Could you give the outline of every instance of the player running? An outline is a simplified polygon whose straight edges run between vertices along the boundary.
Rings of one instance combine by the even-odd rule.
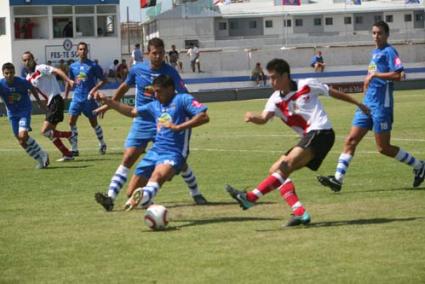
[[[28,132],[31,131],[31,119],[32,103],[28,91],[31,91],[41,109],[45,109],[45,105],[40,100],[39,95],[33,86],[29,82],[22,78],[15,76],[15,66],[11,63],[6,63],[2,66],[2,70],[4,78],[0,80],[0,95],[5,104],[7,109],[7,113],[13,132],[19,143],[25,150],[29,156],[36,160],[38,164],[37,164],[36,168],[40,169],[45,168],[49,165],[49,156],[39,145],[34,139],[29,136]]]
[[[77,49],[79,60],[70,65],[70,77],[75,83],[75,89],[69,109],[70,116],[69,120],[72,136],[70,140],[72,149],[73,156],[79,156],[78,145],[78,130],[76,124],[79,116],[83,113],[88,118],[91,125],[94,130],[99,142],[99,153],[103,155],[106,153],[107,146],[104,140],[102,127],[98,123],[97,116],[93,112],[98,106],[97,102],[92,98],[92,94],[102,87],[107,81],[100,66],[88,59],[88,45],[84,42],[79,42]],[[65,93],[65,99],[67,99],[70,91],[70,87],[67,83]]]
[[[174,80],[169,75],[161,75],[153,80],[152,86],[157,99],[149,103],[134,108],[114,100],[108,98],[101,94],[97,95],[104,103],[122,114],[133,117],[140,116],[146,119],[154,119],[156,125],[157,131],[155,142],[138,165],[130,181],[128,188],[128,192],[132,194],[126,204],[126,209],[131,210],[138,206],[146,206],[150,204],[164,182],[170,180],[174,175],[179,173],[185,165],[189,152],[189,141],[191,129],[208,122],[207,107],[197,101],[190,95],[186,93],[175,94]]]
[[[132,66],[126,81],[122,83],[113,96],[113,100],[118,101],[122,98],[132,85],[136,85],[136,93],[135,106],[140,107],[155,100],[155,96],[152,83],[155,78],[161,75],[167,75],[171,77],[174,83],[175,88],[178,93],[186,93],[187,90],[178,72],[171,66],[164,62],[165,52],[164,42],[159,38],[153,38],[148,43],[148,54],[149,60]],[[144,153],[149,142],[153,142],[157,131],[154,119],[150,117],[143,117],[137,116],[133,121],[132,126],[125,142],[125,149],[122,161],[113,176],[106,194],[99,192],[95,194],[96,201],[104,207],[106,211],[112,211],[115,199],[126,182],[131,168],[136,162],[142,153]],[[182,177],[188,186],[192,197],[198,206],[208,203],[199,190],[196,178],[191,168],[186,163],[181,172]],[[96,112],[101,113],[106,112],[109,106],[106,105],[99,108]]]
[[[354,104],[368,114],[368,109],[362,104],[345,94],[331,88],[314,79],[306,79],[295,82],[291,80],[289,64],[282,59],[273,59],[267,64],[267,68],[272,86],[275,91],[267,101],[265,108],[261,114],[255,114],[248,111],[245,115],[245,121],[260,125],[266,123],[275,116],[279,118],[301,136],[301,140],[274,163],[269,170],[270,175],[265,179],[254,189],[248,192],[240,191],[227,184],[226,190],[241,206],[245,210],[255,205],[256,201],[264,195],[278,188],[282,197],[292,209],[292,217],[286,225],[293,226],[310,223],[311,217],[299,200],[295,190],[294,184],[289,177],[291,173],[304,167],[316,171],[334,144],[335,135],[330,121],[327,114],[324,110],[318,96],[323,95],[328,96]]]
[[[368,74],[364,81],[364,85],[365,95],[363,101],[371,111],[371,116],[368,116],[357,110],[354,116],[351,130],[345,140],[343,151],[339,157],[335,174],[334,176],[319,176],[318,179],[321,184],[328,187],[335,192],[340,192],[345,175],[358,145],[369,130],[374,130],[375,140],[378,152],[384,155],[395,159],[412,167],[414,175],[413,187],[418,187],[423,182],[425,175],[425,163],[403,149],[397,146],[392,145],[390,141],[393,118],[393,81],[399,81],[403,77],[402,73],[404,68],[395,48],[387,42],[390,31],[387,23],[381,21],[374,24],[372,28],[372,34],[376,47],[372,53],[372,58],[368,67]]]
[[[69,161],[74,159],[70,150],[65,146],[61,140],[61,138],[71,139],[72,131],[58,131],[56,128],[58,123],[63,121],[65,104],[61,95],[61,91],[56,76],[58,76],[72,88],[74,82],[68,78],[66,74],[61,70],[45,64],[37,64],[32,53],[27,50],[22,56],[22,61],[26,70],[27,75],[26,78],[35,88],[40,94],[48,98],[46,116],[41,131],[43,135],[51,140],[57,149],[61,152],[63,157],[57,161]]]

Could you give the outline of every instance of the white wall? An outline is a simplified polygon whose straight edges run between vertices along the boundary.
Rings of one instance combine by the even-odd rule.
[[[11,47],[12,30],[11,28],[13,24],[11,21],[9,3],[9,1],[0,1],[0,17],[5,17],[6,19],[6,35],[1,35],[0,38],[0,65],[4,64],[2,63],[10,62],[12,57],[12,45]]]

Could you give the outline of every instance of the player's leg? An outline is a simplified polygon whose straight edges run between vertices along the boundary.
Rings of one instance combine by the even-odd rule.
[[[71,132],[71,136],[69,139],[69,141],[71,145],[71,151],[74,157],[79,156],[78,143],[78,134],[77,121],[82,111],[82,107],[81,103],[76,102],[72,100],[69,109],[69,124]]]
[[[359,110],[357,110],[354,116],[352,126],[348,135],[345,139],[344,143],[343,150],[338,159],[335,174],[330,176],[318,176],[317,178],[320,183],[324,186],[329,187],[332,191],[337,192],[341,190],[343,182],[351,161],[355,153],[357,146],[370,129],[372,129],[373,121],[371,117],[363,113]]]
[[[93,112],[98,106],[95,100],[89,100],[87,101],[86,101],[83,113],[89,120],[90,124],[94,131],[99,142],[99,153],[103,156],[106,152],[107,146],[104,140],[103,132],[102,128],[98,123],[97,117]]]
[[[423,181],[425,177],[425,163],[422,161],[416,158],[411,154],[403,149],[393,145],[391,145],[391,131],[385,131],[387,132],[375,133],[375,139],[378,152],[389,157],[394,158],[398,161],[403,163],[413,168],[414,178],[413,187],[418,187]]]
[[[191,168],[186,162],[183,166],[182,170],[181,170],[180,174],[187,185],[191,196],[197,205],[203,205],[207,204],[207,201],[200,191],[196,177]]]
[[[45,168],[49,165],[49,158],[48,153],[42,150],[42,149],[35,139],[31,138],[28,133],[31,130],[30,123],[31,120],[30,115],[22,117],[11,119],[12,128],[17,139],[22,148],[24,148],[27,154],[31,157],[36,160],[38,164],[37,164],[36,168],[40,169]]]

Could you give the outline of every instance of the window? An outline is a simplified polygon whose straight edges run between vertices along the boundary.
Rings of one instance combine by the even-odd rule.
[[[317,26],[321,26],[322,24],[322,19],[320,18],[314,18],[314,25]]]
[[[284,27],[291,27],[292,26],[292,22],[291,19],[286,19],[288,20],[284,21]]]
[[[92,16],[88,16],[84,17],[82,16],[80,17],[76,17],[76,31],[75,36],[77,37],[81,37],[94,36],[94,17]]]
[[[303,20],[301,19],[295,19],[295,26],[300,27],[298,26],[303,26]]]
[[[257,27],[257,22],[255,21],[250,21],[249,24],[249,28],[252,29],[256,29]]]
[[[233,30],[238,29],[238,22],[233,21],[231,22],[230,23],[230,29]]]
[[[93,6],[89,6],[85,5],[87,6],[75,6],[75,14],[94,14],[95,11],[94,10],[95,7]]]
[[[98,25],[97,32],[97,36],[101,37],[102,36],[116,36],[116,16],[114,15],[109,15],[107,16],[98,16],[97,19]]]
[[[13,11],[15,17],[13,20],[14,23],[15,39],[46,39],[49,37],[48,12],[47,6],[15,6]]]
[[[0,18],[0,35],[4,35],[6,34],[6,30],[5,19],[4,17],[2,18]]]
[[[69,6],[53,6],[52,9],[52,13],[55,14],[71,14],[73,13],[72,6],[68,5]]]
[[[115,14],[116,12],[116,7],[113,5],[100,5],[102,6],[97,6],[97,13],[100,14],[108,13],[109,14]]]
[[[227,23],[225,22],[219,22],[219,30],[227,30]]]
[[[265,23],[265,27],[268,28],[272,28],[273,26],[273,21],[271,20],[266,20]]]
[[[325,24],[328,25],[333,25],[333,18],[329,17],[326,17],[325,20]]]
[[[363,17],[361,16],[356,16],[355,19],[355,23],[358,24],[362,24],[363,22]]]
[[[344,24],[347,24],[345,25],[350,24],[352,23],[352,18],[350,17],[344,17]]]
[[[381,21],[382,21],[382,16],[378,15],[374,16],[374,21],[375,23]]]
[[[417,20],[415,21],[422,22],[424,19],[424,15],[422,14],[416,14],[415,19]]]
[[[73,37],[73,25],[72,16],[68,16],[70,17],[53,17],[53,37],[56,38]]]
[[[405,22],[411,22],[412,20],[412,15],[410,14],[405,14],[404,17]]]
[[[385,21],[389,23],[393,22],[393,15],[386,15],[385,20],[387,20]]]

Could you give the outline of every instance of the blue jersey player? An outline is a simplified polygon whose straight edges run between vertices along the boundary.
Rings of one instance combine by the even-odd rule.
[[[153,38],[148,43],[148,53],[149,61],[133,65],[127,78],[119,87],[113,97],[113,100],[118,101],[124,96],[131,86],[136,85],[135,107],[139,107],[151,102],[155,99],[152,83],[155,78],[161,75],[166,75],[170,76],[174,83],[175,88],[178,93],[187,92],[186,88],[183,81],[176,70],[171,66],[164,62],[165,52],[164,42],[159,38]],[[135,117],[125,143],[125,151],[120,165],[112,177],[107,193],[105,194],[99,192],[95,194],[96,201],[104,207],[107,211],[111,211],[113,208],[114,201],[127,180],[130,169],[136,162],[142,153],[144,153],[149,142],[154,140],[156,133],[156,126],[153,118],[147,117]],[[188,186],[192,197],[197,204],[201,205],[207,202],[199,190],[195,175],[189,166],[186,163],[181,174]],[[107,105],[98,108],[97,112],[102,113],[109,109]],[[129,191],[128,195],[132,194]]]
[[[6,63],[2,66],[2,70],[4,78],[0,80],[0,96],[5,104],[6,105],[8,118],[14,134],[22,148],[24,148],[28,155],[37,161],[37,169],[46,168],[49,163],[49,156],[39,145],[34,139],[30,137],[28,133],[31,129],[30,125],[31,119],[32,103],[28,91],[30,91],[36,99],[42,109],[46,108],[41,102],[38,94],[35,88],[27,80],[15,76],[15,66],[11,63]]]
[[[338,160],[336,171],[334,176],[319,176],[318,179],[321,184],[330,188],[336,192],[340,191],[342,186],[343,180],[354,154],[357,146],[369,130],[374,131],[376,145],[379,152],[384,155],[395,159],[412,167],[414,175],[413,187],[417,187],[423,182],[425,174],[425,163],[399,147],[392,145],[390,141],[393,118],[393,81],[401,80],[403,76],[403,66],[397,52],[394,47],[387,43],[389,35],[389,27],[387,23],[381,21],[374,24],[372,28],[372,33],[376,46],[372,53],[372,58],[368,67],[368,74],[364,81],[364,87],[365,91],[364,102],[371,110],[370,116],[363,114],[359,109],[355,113],[351,130],[348,136],[345,140],[344,148]]]
[[[125,115],[134,117],[139,116],[145,119],[154,119],[157,134],[154,143],[137,167],[128,187],[128,192],[133,193],[126,204],[127,209],[131,210],[139,205],[144,206],[150,204],[161,186],[165,181],[169,180],[184,168],[189,151],[189,141],[191,128],[199,126],[208,122],[207,107],[197,101],[190,95],[186,93],[176,94],[173,79],[167,75],[161,75],[154,79],[152,87],[157,99],[145,105],[134,107],[134,108],[116,101],[109,99],[102,94],[98,94],[99,98],[106,104],[121,113]]]
[[[70,65],[69,76],[72,81],[74,81],[74,92],[69,109],[70,118],[69,119],[69,124],[71,129],[72,135],[70,139],[73,156],[79,156],[78,145],[78,130],[76,124],[79,116],[83,113],[88,118],[91,125],[94,130],[99,142],[99,153],[103,155],[106,153],[106,146],[103,135],[103,131],[97,120],[97,116],[93,112],[98,106],[96,101],[92,98],[92,94],[96,92],[100,88],[107,82],[99,65],[87,58],[88,50],[88,45],[84,42],[79,42],[77,49],[79,60]],[[67,98],[70,90],[68,83],[65,93],[65,99]]]

